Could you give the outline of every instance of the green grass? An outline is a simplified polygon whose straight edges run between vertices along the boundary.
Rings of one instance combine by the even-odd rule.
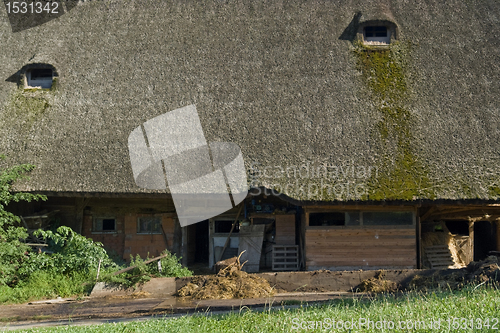
[[[208,316],[204,315],[184,316],[175,318],[155,319],[139,322],[132,322],[116,324],[107,324],[91,326],[81,326],[33,329],[29,332],[139,332],[143,333],[152,332],[277,332],[346,332],[350,330],[320,328],[312,329],[297,329],[299,324],[309,326],[311,322],[318,322],[327,323],[332,320],[354,321],[359,323],[360,319],[370,320],[374,322],[386,320],[387,325],[390,320],[398,326],[400,321],[407,323],[418,321],[427,323],[440,319],[441,323],[440,329],[400,329],[396,326],[393,330],[386,330],[374,328],[358,327],[350,332],[496,332],[500,329],[500,323],[496,324],[496,330],[493,326],[500,317],[500,292],[495,288],[481,286],[475,289],[471,287],[461,291],[448,291],[434,292],[425,294],[413,292],[406,295],[397,297],[386,295],[367,300],[347,299],[336,300],[322,305],[310,306],[302,306],[261,312],[245,309],[237,313]],[[485,320],[489,319],[490,328],[470,329],[453,329],[453,318],[467,318],[469,325],[472,318],[476,328],[478,324],[477,319]],[[448,319],[452,329],[448,329]]]
[[[87,273],[74,273],[70,275],[66,275],[43,271],[33,272],[26,281],[22,281],[14,288],[4,285],[0,285],[0,304],[21,303],[48,298],[78,296],[84,295],[90,293],[95,281],[95,274]]]

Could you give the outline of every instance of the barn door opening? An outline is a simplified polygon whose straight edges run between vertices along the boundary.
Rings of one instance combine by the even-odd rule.
[[[208,266],[209,258],[209,221],[205,220],[195,224],[195,242],[196,244],[194,262],[197,263],[202,263]]]
[[[490,251],[495,251],[497,248],[497,234],[496,236],[497,230],[495,224],[488,221],[479,221],[474,223],[474,260],[484,260],[488,256]]]

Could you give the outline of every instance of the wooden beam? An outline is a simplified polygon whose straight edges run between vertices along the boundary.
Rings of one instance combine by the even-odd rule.
[[[450,216],[458,214],[461,216],[464,216],[460,214],[469,215],[484,215],[486,214],[484,210],[483,209],[467,208],[468,209],[464,208],[462,209],[442,210],[437,212],[432,215],[436,218],[440,218],[444,216]]]
[[[467,263],[466,264],[474,260],[474,222],[470,220],[469,225],[469,259]]]
[[[76,198],[75,201],[75,220],[77,224],[74,228],[78,228],[80,234],[82,234],[83,226],[83,220],[84,210],[90,201],[90,198],[82,197],[84,198]]]
[[[239,209],[236,217],[233,223],[229,234],[226,240],[225,244],[217,261],[216,262],[216,263],[220,261],[222,261],[221,260],[226,249],[229,244],[230,238],[237,222],[243,208],[245,204],[245,202],[243,201]]]
[[[422,267],[422,250],[421,239],[422,241],[421,234],[421,228],[420,217],[416,216],[416,232],[417,236],[416,241],[417,263],[417,269],[421,269]]]
[[[353,205],[337,205],[333,206],[329,205],[319,206],[303,206],[304,211],[314,213],[322,212],[345,211],[351,211],[355,210],[366,211],[412,211],[416,208],[416,204],[412,205]]]
[[[431,206],[429,210],[420,217],[420,221],[425,221],[437,210],[437,206]]]
[[[168,256],[171,253],[167,253],[167,254],[162,255],[158,257],[145,261],[144,264],[146,265],[150,263],[161,259]],[[124,273],[133,269],[137,267],[137,265],[133,266],[131,266],[127,268],[121,270],[114,273],[113,274],[114,276],[118,275],[122,273]]]
[[[497,251],[500,251],[500,222],[498,219],[497,221],[495,221],[496,227],[497,229],[496,228],[497,245]]]
[[[168,248],[168,241],[166,233],[163,226],[163,220],[161,224],[160,222],[161,229],[165,244],[165,248],[169,251],[172,250]]]

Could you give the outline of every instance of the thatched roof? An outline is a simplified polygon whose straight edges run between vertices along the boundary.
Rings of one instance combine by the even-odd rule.
[[[166,112],[192,104],[196,105],[207,141],[234,142],[240,146],[253,183],[279,189],[287,185],[286,194],[295,199],[341,200],[358,199],[498,199],[500,195],[500,126],[500,2],[492,0],[410,1],[327,0],[302,2],[290,1],[224,1],[106,0],[81,2],[68,13],[37,27],[13,33],[5,11],[0,11],[0,119],[1,137],[0,152],[7,154],[11,163],[31,163],[38,166],[30,181],[21,183],[18,189],[38,191],[125,193],[153,192],[138,188],[134,183],[127,145],[129,133],[145,121]],[[393,23],[397,28],[397,41],[386,51],[368,51],[356,41],[356,31],[369,20]],[[31,63],[51,64],[58,73],[57,88],[46,92],[23,91],[16,83],[18,70]],[[322,186],[321,179],[311,179],[311,170],[328,164],[330,173],[326,178],[322,169],[323,191],[315,191],[315,185]],[[341,193],[341,184],[351,183],[350,193]],[[329,193],[326,183],[338,186]],[[293,176],[293,165],[303,171]]]

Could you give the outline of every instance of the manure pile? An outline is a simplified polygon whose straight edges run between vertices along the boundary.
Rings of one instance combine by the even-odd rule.
[[[425,291],[435,289],[459,290],[468,285],[474,285],[483,284],[496,285],[500,284],[500,258],[491,256],[482,261],[470,262],[465,268],[438,270],[429,275],[420,274],[416,274],[408,284],[406,288],[390,280],[385,279],[384,271],[378,271],[374,277],[369,279],[363,280],[354,290],[372,293],[382,293],[408,290],[414,290]]]
[[[178,291],[177,295],[183,297],[190,297],[201,300],[212,299],[234,299],[267,297],[273,295],[274,291],[267,280],[256,276],[251,275],[241,270],[241,265],[238,258],[229,260],[233,261],[224,268],[219,271],[215,276],[201,276],[193,278],[189,283]]]
[[[358,285],[356,289],[362,292],[380,293],[389,292],[394,292],[398,290],[398,285],[394,282],[390,280],[385,280],[385,271],[378,271],[375,277],[368,279],[362,281],[360,285]]]
[[[410,288],[421,290],[440,288],[458,290],[469,284],[478,284],[482,283],[489,284],[494,284],[500,282],[500,274],[499,257],[491,256],[482,261],[470,262],[465,268],[452,270],[439,270],[428,276],[416,275],[409,284]]]

